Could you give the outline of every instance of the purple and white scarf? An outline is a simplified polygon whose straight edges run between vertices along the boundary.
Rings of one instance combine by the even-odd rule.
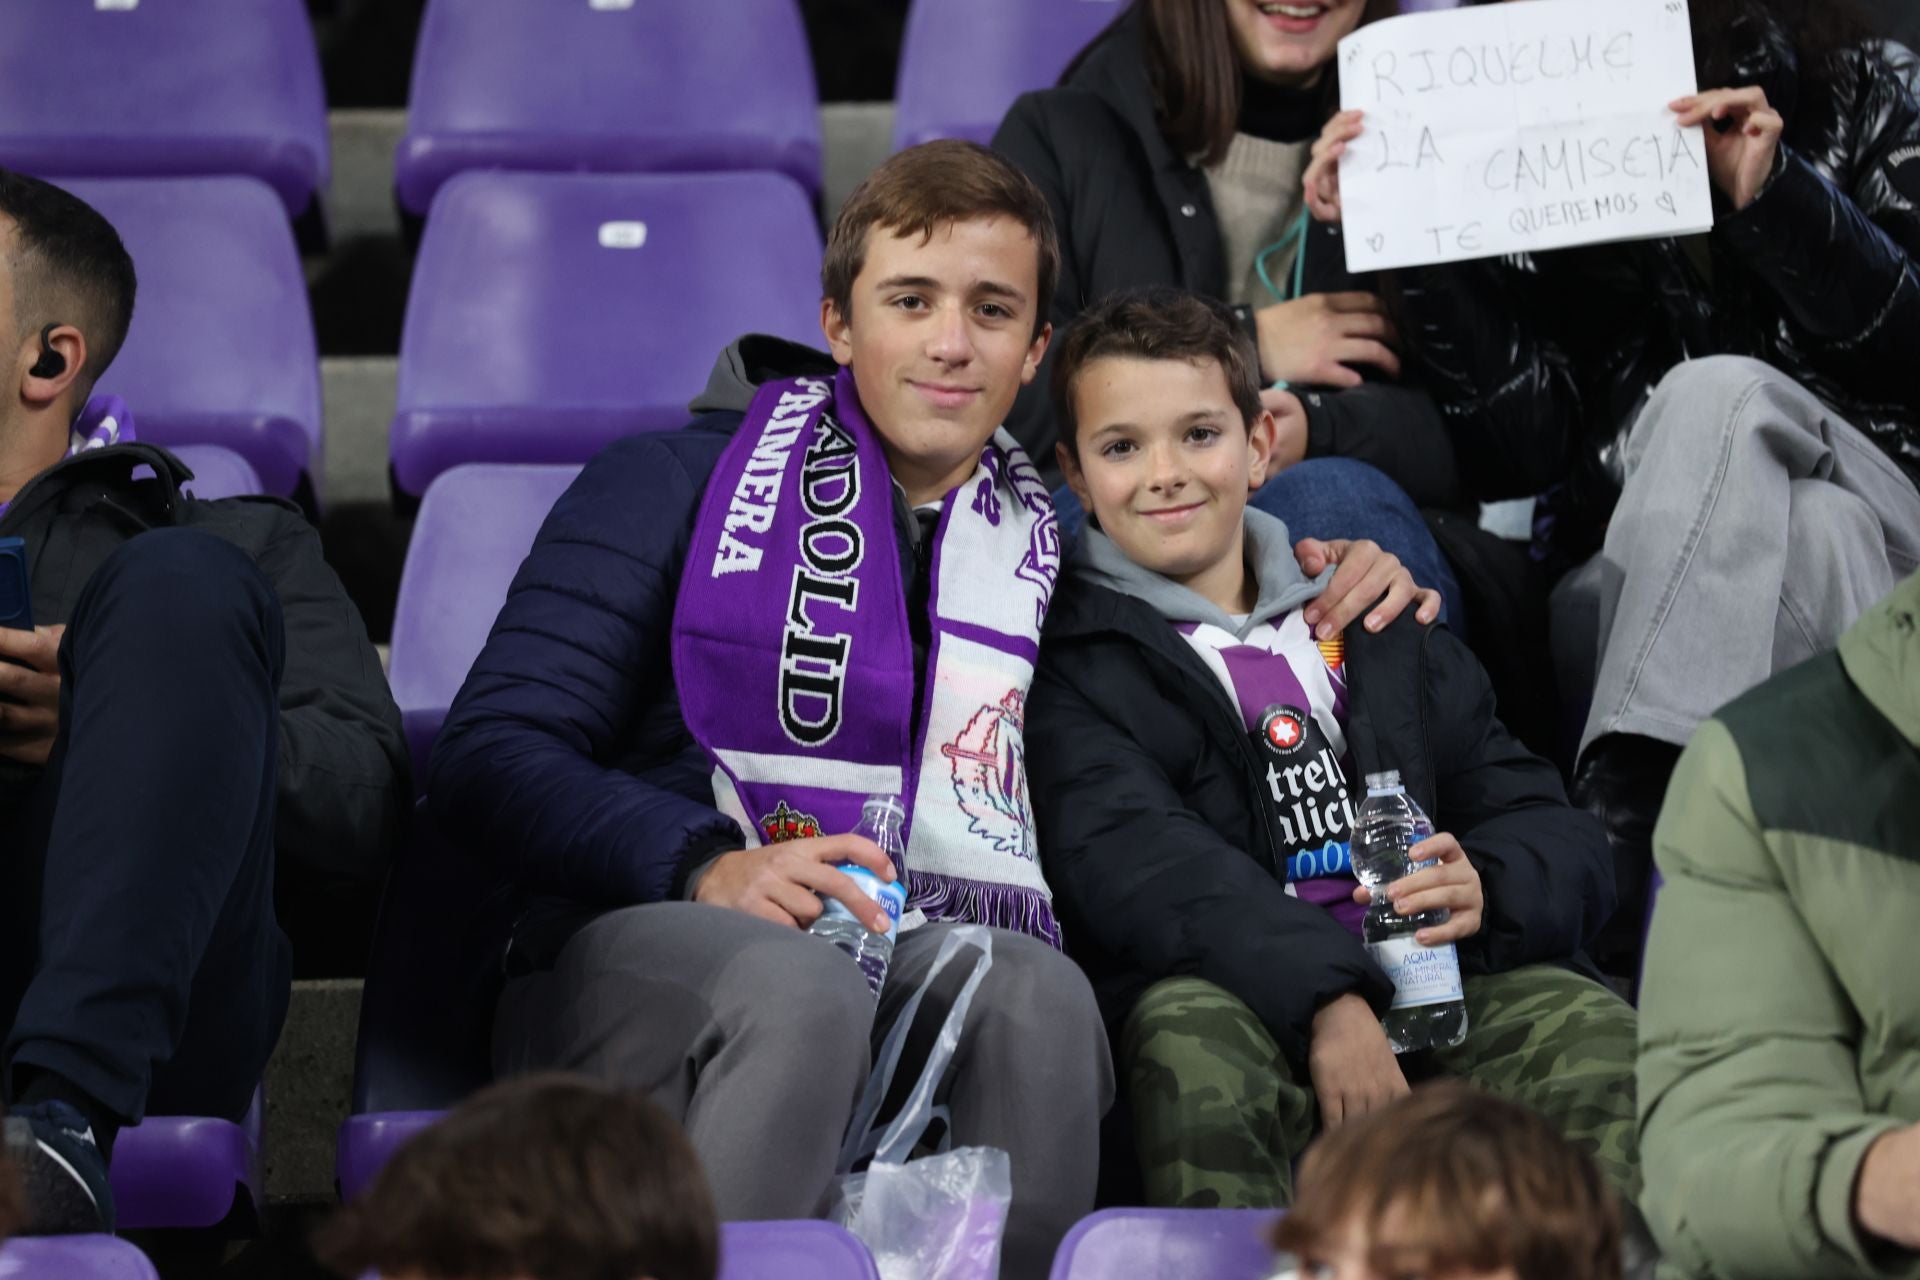
[[[87,451],[136,441],[133,420],[124,402],[118,396],[102,394],[90,398],[70,429],[69,449],[64,457],[69,458]],[[0,503],[0,516],[4,516],[11,502]]]
[[[915,666],[894,523],[894,486],[878,436],[866,419],[851,373],[843,368],[833,380],[800,378],[764,385],[714,472],[697,516],[673,623],[673,668],[686,724],[713,764],[715,801],[757,844],[854,830],[868,794],[898,794],[906,803],[906,877],[909,917],[1010,927],[1059,945],[1059,932],[1037,856],[1024,761],[1024,709],[1044,617],[1059,571],[1058,527],[1047,488],[1018,445],[1002,430],[986,447],[972,476],[943,498],[930,573],[931,635],[918,740],[913,739]]]

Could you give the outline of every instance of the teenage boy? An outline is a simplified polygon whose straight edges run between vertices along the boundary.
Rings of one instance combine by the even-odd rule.
[[[1059,562],[1055,520],[1039,475],[999,424],[1043,355],[1058,254],[1044,197],[1009,163],[980,147],[946,141],[897,154],[856,190],[833,227],[823,267],[822,323],[832,357],[757,338],[729,353],[697,408],[716,409],[687,430],[620,441],[594,460],[551,513],[436,744],[429,789],[437,818],[462,843],[487,855],[526,907],[513,934],[493,1043],[497,1069],[575,1068],[647,1090],[685,1125],[709,1172],[723,1218],[800,1217],[820,1210],[875,1037],[895,1022],[954,923],[995,926],[993,963],[974,999],[957,1068],[941,1086],[954,1142],[1007,1149],[1014,1175],[1004,1254],[1008,1276],[1044,1276],[1059,1238],[1093,1204],[1097,1125],[1112,1095],[1109,1053],[1085,978],[1060,953],[1050,894],[1036,858],[1022,747],[1025,696]],[[908,911],[877,1008],[856,966],[806,930],[831,896],[876,926],[884,919],[836,863],[906,878]],[[903,868],[853,834],[866,795],[897,793],[908,811]],[[1378,564],[1352,569],[1348,617],[1381,599]],[[1391,613],[1410,593],[1403,575],[1376,612]]]
[[[1096,519],[1067,568],[1049,620],[1030,707],[1029,756],[1042,849],[1069,942],[1092,978],[1122,1066],[1150,1202],[1167,1206],[1275,1206],[1290,1199],[1290,1166],[1320,1122],[1332,1128],[1407,1092],[1409,1078],[1456,1074],[1539,1109],[1594,1156],[1623,1193],[1635,1191],[1632,1009],[1603,986],[1567,968],[1613,905],[1605,834],[1594,819],[1568,806],[1556,770],[1518,745],[1496,718],[1486,674],[1452,633],[1411,621],[1316,642],[1301,613],[1321,592],[1288,552],[1284,524],[1246,504],[1264,477],[1274,421],[1260,406],[1251,353],[1226,310],[1190,295],[1158,293],[1116,298],[1084,315],[1063,344],[1054,375],[1064,474]],[[1414,849],[1428,866],[1387,890],[1398,912],[1450,911],[1417,940],[1459,947],[1470,1029],[1457,1047],[1396,1059],[1379,1022],[1395,991],[1359,937],[1368,895],[1353,877],[1347,846],[1364,775],[1394,768],[1440,832]]]

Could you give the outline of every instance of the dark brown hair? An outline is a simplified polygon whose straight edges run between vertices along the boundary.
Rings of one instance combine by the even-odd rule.
[[[81,399],[115,358],[127,335],[134,308],[137,280],[133,261],[113,226],[99,212],[73,194],[36,178],[0,169],[0,214],[13,223],[15,237],[11,256],[17,328],[21,339],[53,322],[76,325],[84,334],[88,353],[79,377]]]
[[[1075,382],[1089,364],[1104,357],[1195,362],[1211,360],[1219,365],[1243,422],[1250,425],[1262,410],[1256,372],[1257,358],[1251,343],[1229,310],[1218,302],[1176,289],[1163,287],[1110,295],[1079,315],[1060,344],[1052,373],[1051,391],[1062,443],[1078,459],[1078,424],[1073,395]]]
[[[1378,1272],[1512,1269],[1521,1280],[1617,1280],[1621,1273],[1621,1216],[1618,1204],[1594,1163],[1535,1112],[1455,1080],[1422,1087],[1411,1096],[1333,1130],[1308,1151],[1294,1208],[1273,1229],[1276,1248],[1311,1257],[1357,1220],[1367,1231]]]
[[[1141,33],[1161,131],[1180,155],[1197,158],[1204,167],[1221,161],[1238,126],[1245,71],[1229,25],[1226,0],[1135,0],[1141,12]],[[1366,0],[1360,26],[1399,13],[1399,0]],[[1337,67],[1330,61],[1320,84],[1328,115],[1338,103]]]
[[[12,1163],[0,1151],[0,1242],[3,1242],[23,1224],[25,1215],[24,1198],[18,1174]]]
[[[844,318],[850,317],[853,283],[864,265],[869,231],[882,228],[900,236],[918,234],[925,243],[942,224],[1004,216],[1024,227],[1034,239],[1038,256],[1035,337],[1048,322],[1060,268],[1058,239],[1047,200],[1027,176],[1009,161],[981,145],[957,140],[940,140],[903,150],[884,162],[855,189],[840,211],[829,236],[822,268],[822,292]]]
[[[324,1264],[349,1279],[371,1270],[450,1280],[499,1280],[526,1275],[548,1280],[713,1280],[718,1266],[718,1230],[712,1197],[691,1146],[675,1124],[643,1095],[572,1076],[544,1073],[496,1084],[470,1098],[396,1154],[363,1197],[341,1209],[316,1237],[316,1254]]]

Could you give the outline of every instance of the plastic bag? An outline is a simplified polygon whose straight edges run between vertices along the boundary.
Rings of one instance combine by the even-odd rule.
[[[940,1111],[933,1097],[956,1053],[966,1013],[992,961],[991,932],[980,926],[960,926],[949,931],[928,973],[891,1028],[853,1116],[841,1154],[832,1218],[862,1239],[874,1255],[882,1280],[994,1280],[1011,1192],[1010,1164],[1006,1152],[985,1146],[945,1150],[909,1161],[909,1156]],[[967,963],[963,952],[976,952],[972,972],[954,1002],[920,1076],[898,1115],[881,1133],[873,1129],[926,991],[950,964]],[[846,1172],[869,1152],[873,1159],[864,1173]]]

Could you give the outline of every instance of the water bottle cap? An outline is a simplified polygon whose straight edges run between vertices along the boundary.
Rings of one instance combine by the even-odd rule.
[[[1402,789],[1401,777],[1396,769],[1377,773],[1367,774],[1365,780],[1369,792],[1389,792]]]

